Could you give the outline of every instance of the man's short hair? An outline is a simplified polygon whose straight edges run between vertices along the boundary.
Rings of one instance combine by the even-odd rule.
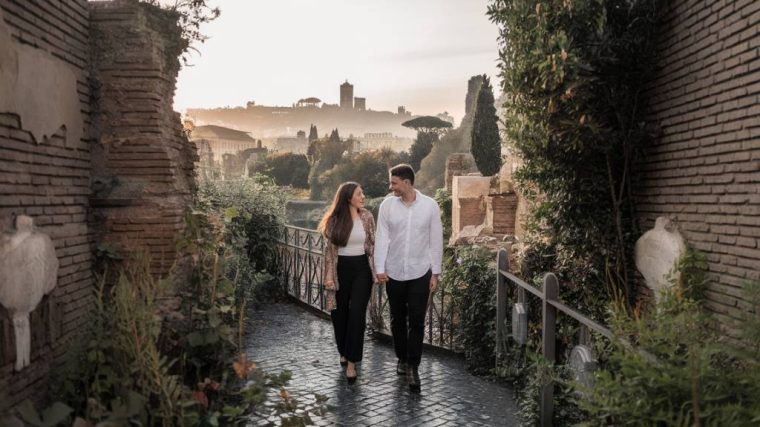
[[[415,175],[414,169],[410,165],[406,164],[398,164],[390,169],[390,175],[395,176],[403,180],[408,179],[412,185],[414,185]]]

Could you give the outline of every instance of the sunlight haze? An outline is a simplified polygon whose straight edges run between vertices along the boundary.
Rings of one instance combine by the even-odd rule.
[[[402,104],[414,114],[436,114],[447,111],[459,121],[463,116],[467,81],[472,75],[487,73],[495,82],[498,28],[486,17],[487,0],[256,0],[212,0],[209,4],[221,7],[222,15],[201,29],[210,39],[195,47],[201,52],[190,56],[191,66],[183,68],[179,76],[175,104],[176,110],[198,107],[244,106],[248,101],[255,101],[257,105],[289,106],[300,98],[316,97],[327,103],[339,103],[339,85],[347,79],[354,87],[354,96],[367,98],[367,109],[395,111]]]

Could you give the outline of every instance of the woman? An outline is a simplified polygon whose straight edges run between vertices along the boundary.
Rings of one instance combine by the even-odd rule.
[[[364,208],[365,197],[359,184],[355,182],[347,182],[340,185],[334,197],[332,205],[317,229],[325,236],[324,265],[324,283],[328,308],[331,312],[337,346],[340,354],[340,364],[347,367],[345,374],[349,384],[353,384],[357,378],[356,363],[362,360],[367,305],[371,294],[372,284],[377,281],[372,261],[374,254],[374,219],[371,213]]]

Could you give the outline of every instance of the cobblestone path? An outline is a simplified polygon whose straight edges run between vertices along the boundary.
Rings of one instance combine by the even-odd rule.
[[[316,425],[367,426],[371,425],[390,426],[509,426],[518,425],[511,389],[468,374],[462,359],[452,355],[426,350],[420,368],[422,391],[421,395],[412,395],[402,377],[395,374],[396,359],[390,343],[368,337],[365,342],[364,359],[358,366],[359,378],[355,384],[347,385],[334,343],[331,323],[293,304],[282,303],[265,306],[254,313],[248,323],[246,342],[249,357],[267,372],[276,373],[286,369],[292,371],[292,378],[286,387],[291,396],[295,397],[307,411],[316,405],[315,393],[326,396],[328,409],[324,416],[309,415]],[[251,421],[252,425],[280,424],[270,405]],[[278,394],[279,390],[271,390],[272,395]]]

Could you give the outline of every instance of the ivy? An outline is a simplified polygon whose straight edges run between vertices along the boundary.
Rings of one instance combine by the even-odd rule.
[[[539,205],[534,214],[534,233],[548,238],[553,257],[553,270],[563,279],[562,265],[568,260],[585,265],[586,276],[574,277],[578,286],[588,287],[593,300],[584,303],[602,307],[605,302],[601,295],[633,301],[632,270],[632,244],[640,233],[636,226],[631,183],[636,160],[643,146],[653,134],[646,121],[644,85],[652,75],[656,61],[654,45],[658,19],[668,0],[492,0],[488,10],[489,18],[500,27],[500,75],[506,100],[504,122],[509,144],[524,163],[515,176],[528,196],[534,197]]]

